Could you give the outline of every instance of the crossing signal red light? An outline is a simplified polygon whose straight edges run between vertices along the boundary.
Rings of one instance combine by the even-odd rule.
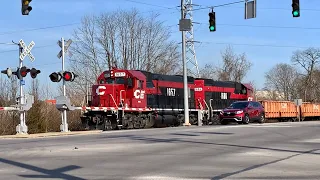
[[[29,70],[28,68],[24,66],[22,67],[18,70],[18,75],[19,79],[20,79],[27,76],[28,72],[30,72],[30,68]]]
[[[74,81],[75,77],[77,77],[77,75],[72,72],[66,71],[63,73],[63,77],[65,81],[72,81],[70,82]]]
[[[60,73],[54,72],[49,75],[51,81],[54,82],[60,82],[61,78],[62,78]]]
[[[33,79],[37,77],[37,74],[41,73],[41,71],[34,68],[33,67],[30,71],[30,74]]]

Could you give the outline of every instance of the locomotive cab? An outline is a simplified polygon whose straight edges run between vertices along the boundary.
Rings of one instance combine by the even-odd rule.
[[[92,90],[93,94],[92,99],[92,106],[105,107],[132,107],[137,108],[146,106],[145,95],[144,86],[145,88],[145,81],[142,77],[135,75],[133,71],[125,70],[127,71],[119,70],[113,70],[109,71],[105,71],[98,77],[97,81],[97,85],[92,86]]]

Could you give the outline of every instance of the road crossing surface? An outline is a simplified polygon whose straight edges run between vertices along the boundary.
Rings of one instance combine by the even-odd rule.
[[[0,173],[1,179],[73,179],[77,180],[88,179],[97,179],[106,180],[110,179],[139,180],[152,179],[156,180],[185,179],[204,179],[320,179],[320,122],[295,122],[289,123],[215,126],[197,127],[187,127],[117,131],[109,131],[96,135],[92,135],[23,139],[0,139]]]

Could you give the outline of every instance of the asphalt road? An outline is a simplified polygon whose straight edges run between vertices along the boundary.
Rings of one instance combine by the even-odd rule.
[[[318,122],[300,122],[291,123],[214,126],[198,127],[186,127],[159,129],[116,131],[93,135],[31,139],[0,139],[0,179],[12,180],[17,179],[99,179],[103,180],[112,179],[134,180],[155,179],[163,180],[178,179],[283,179],[320,179],[320,121]]]

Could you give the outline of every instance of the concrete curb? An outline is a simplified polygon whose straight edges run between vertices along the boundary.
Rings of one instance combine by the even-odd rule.
[[[102,133],[102,130],[96,130],[92,131],[82,131],[64,132],[52,132],[46,133],[30,134],[26,134],[8,135],[0,136],[0,139],[4,139],[13,138],[11,139],[20,138],[38,138],[53,137],[66,136],[79,135],[83,135],[98,134]]]

